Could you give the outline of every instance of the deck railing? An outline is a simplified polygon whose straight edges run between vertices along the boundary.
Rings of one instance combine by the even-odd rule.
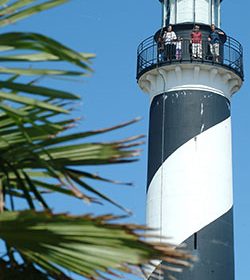
[[[202,40],[202,45],[200,58],[194,58],[192,52],[192,45],[189,38],[181,38],[181,53],[176,53],[176,42],[173,43],[171,48],[170,48],[156,40],[155,36],[151,36],[143,41],[138,47],[137,54],[137,80],[143,74],[151,69],[165,65],[176,63],[199,63],[214,64],[219,66],[225,67],[234,72],[238,75],[243,79],[244,78],[243,67],[243,50],[241,44],[236,40],[228,36],[226,42],[220,45],[219,57],[217,58],[212,55],[210,51],[210,44],[208,40]]]

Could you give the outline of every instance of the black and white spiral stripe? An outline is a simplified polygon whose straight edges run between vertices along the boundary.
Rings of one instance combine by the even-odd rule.
[[[159,234],[164,237],[169,237],[168,241],[178,245],[184,242],[188,245],[188,249],[198,255],[199,260],[192,269],[178,275],[178,280],[234,280],[233,225],[232,169],[230,101],[225,97],[216,93],[199,90],[186,90],[184,91],[173,91],[160,94],[155,96],[151,103],[150,114],[149,141],[147,198],[147,225],[158,230]],[[163,279],[168,279],[166,275]]]

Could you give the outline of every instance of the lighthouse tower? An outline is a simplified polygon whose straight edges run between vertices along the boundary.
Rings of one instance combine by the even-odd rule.
[[[162,7],[162,26],[155,34],[142,42],[138,47],[137,74],[137,80],[141,89],[149,95],[150,105],[147,193],[147,225],[159,234],[161,242],[171,242],[177,246],[185,243],[188,250],[198,257],[198,261],[194,265],[192,269],[188,269],[179,274],[170,273],[180,280],[234,280],[233,214],[232,172],[231,115],[231,98],[241,87],[243,80],[243,52],[240,43],[226,34],[220,27],[220,16],[221,0],[160,0]],[[201,56],[194,58],[190,36],[195,25],[198,25],[202,34],[202,40],[200,48]],[[214,53],[211,53],[209,37],[211,30],[211,24],[214,24],[220,37],[219,44],[219,56],[214,57]],[[162,38],[170,24],[178,39],[172,41],[171,54],[166,53],[170,50]],[[171,279],[164,267],[165,262],[161,262],[163,269],[150,272],[149,279]],[[176,53],[177,43],[181,44],[180,53]]]

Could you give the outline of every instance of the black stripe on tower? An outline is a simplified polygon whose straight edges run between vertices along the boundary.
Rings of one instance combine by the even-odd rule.
[[[170,274],[180,280],[234,280],[234,261],[233,218],[233,207],[231,210],[198,232],[197,247],[194,249],[194,236],[192,236],[184,242],[187,246],[186,249],[194,255],[198,255],[198,261],[194,265],[192,269],[186,269],[181,273],[172,273]],[[164,280],[169,279],[167,271],[164,271]]]
[[[188,247],[184,248],[192,254],[197,256],[198,260],[191,269],[184,269],[182,273],[170,272],[164,269],[160,272],[161,278],[159,278],[157,273],[153,273],[149,280],[171,280],[170,275],[175,277],[179,280],[234,280],[234,263],[233,218],[233,209],[229,209],[231,210],[198,232],[197,247],[194,249],[194,234],[184,242]],[[163,266],[170,264],[163,262]]]
[[[164,161],[180,147],[188,141],[230,117],[230,103],[228,99],[220,95],[204,91],[192,91],[177,91],[164,93],[155,97],[151,103],[150,114],[148,174],[148,188],[153,177]],[[231,210],[184,241],[187,245],[187,249],[197,255],[199,260],[191,270],[185,270],[180,274],[170,273],[180,280],[234,280],[234,262],[233,239],[233,210]],[[164,280],[170,279],[167,271],[163,271]],[[157,277],[150,277],[150,280],[161,279]]]
[[[165,160],[181,146],[196,136],[230,117],[230,101],[223,96],[205,91],[192,90],[188,90],[184,91],[174,91],[165,93],[155,96],[151,104],[150,111],[149,136],[148,169],[147,187],[149,187],[151,181],[157,171]]]

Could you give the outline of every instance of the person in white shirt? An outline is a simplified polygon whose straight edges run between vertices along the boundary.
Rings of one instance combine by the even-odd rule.
[[[176,47],[176,41],[177,37],[175,32],[172,29],[172,25],[168,26],[167,31],[164,32],[163,37],[165,48],[165,58],[166,60],[170,60],[175,59]]]
[[[181,60],[182,58],[182,40],[184,40],[180,37],[177,37],[176,44],[176,58],[177,60]]]

